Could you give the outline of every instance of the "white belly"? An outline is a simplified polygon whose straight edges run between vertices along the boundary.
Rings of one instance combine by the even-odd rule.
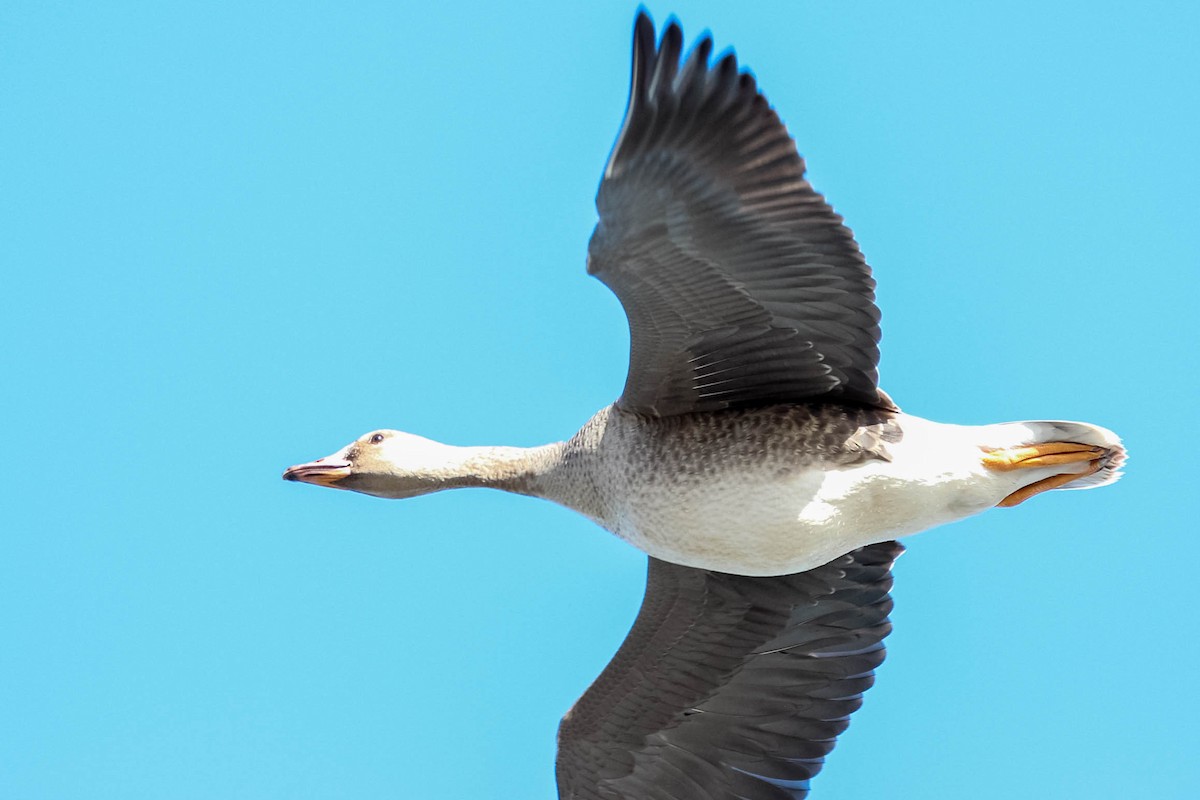
[[[623,538],[657,558],[694,567],[748,575],[775,575],[810,570],[860,546],[909,535],[981,512],[1023,486],[1062,471],[1063,467],[996,472],[983,467],[981,445],[1012,446],[1030,438],[1027,431],[1015,424],[974,427],[945,425],[902,414],[903,441],[889,447],[893,460],[868,460],[854,466],[826,471],[814,468],[788,471],[772,465],[713,474],[708,478],[683,481],[672,491],[660,490],[624,499],[603,524]]]

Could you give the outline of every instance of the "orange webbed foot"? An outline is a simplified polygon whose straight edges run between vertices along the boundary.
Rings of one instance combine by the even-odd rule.
[[[1102,468],[1105,460],[1110,454],[1107,448],[1072,442],[1047,442],[1016,447],[986,450],[981,462],[988,468],[1004,472],[1022,469],[1046,467],[1087,462],[1086,468],[1080,471],[1066,472],[1039,480],[1010,494],[998,503],[998,507],[1013,507],[1040,493],[1061,487],[1082,477],[1093,474]]]

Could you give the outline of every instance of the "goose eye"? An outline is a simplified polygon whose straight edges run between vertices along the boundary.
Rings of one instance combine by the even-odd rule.
[[[369,440],[371,444],[379,444],[384,440],[385,436],[381,433],[373,434]]]

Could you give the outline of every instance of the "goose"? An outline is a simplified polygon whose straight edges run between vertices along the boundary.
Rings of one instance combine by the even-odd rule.
[[[408,498],[452,488],[487,487],[549,500],[581,513],[649,555],[644,601],[632,629],[612,661],[560,722],[556,774],[561,799],[632,799],[803,798],[882,662],[889,626],[891,566],[903,549],[896,539],[997,507],[1012,507],[1048,490],[1096,488],[1119,478],[1126,452],[1114,432],[1081,422],[1027,421],[977,426],[948,425],[905,414],[878,385],[879,329],[873,277],[848,228],[805,178],[805,165],[786,129],[732,51],[712,60],[712,38],[704,34],[685,55],[681,27],[671,19],[659,39],[647,13],[639,12],[634,25],[631,87],[624,121],[603,173],[596,201],[599,218],[588,247],[587,270],[616,293],[628,317],[631,344],[627,379],[620,397],[567,440],[533,448],[453,446],[395,430],[373,430],[329,456],[289,467],[284,479],[389,498]]]

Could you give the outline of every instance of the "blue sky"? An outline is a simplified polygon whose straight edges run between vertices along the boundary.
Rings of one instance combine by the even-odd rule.
[[[0,798],[552,798],[556,722],[618,647],[641,599],[644,557],[570,512],[524,498],[467,490],[398,503],[282,482],[284,466],[325,454],[373,427],[396,427],[453,443],[535,444],[565,437],[621,390],[628,337],[617,300],[583,272],[594,190],[624,109],[633,4],[528,2],[515,6],[485,3],[6,3],[0,14],[0,430],[7,460],[0,505]],[[1126,479],[1100,492],[1061,492],[916,537],[897,568],[895,629],[877,684],[815,784],[813,798],[1194,797],[1198,785],[1193,478],[1189,449],[1197,392],[1198,106],[1200,12],[1193,3],[680,2],[648,6],[657,22],[677,13],[691,42],[706,27],[750,65],[809,160],[810,177],[852,226],[881,284],[884,386],[908,412],[965,424],[1028,418],[1088,419],[1122,433],[1132,454]]]

